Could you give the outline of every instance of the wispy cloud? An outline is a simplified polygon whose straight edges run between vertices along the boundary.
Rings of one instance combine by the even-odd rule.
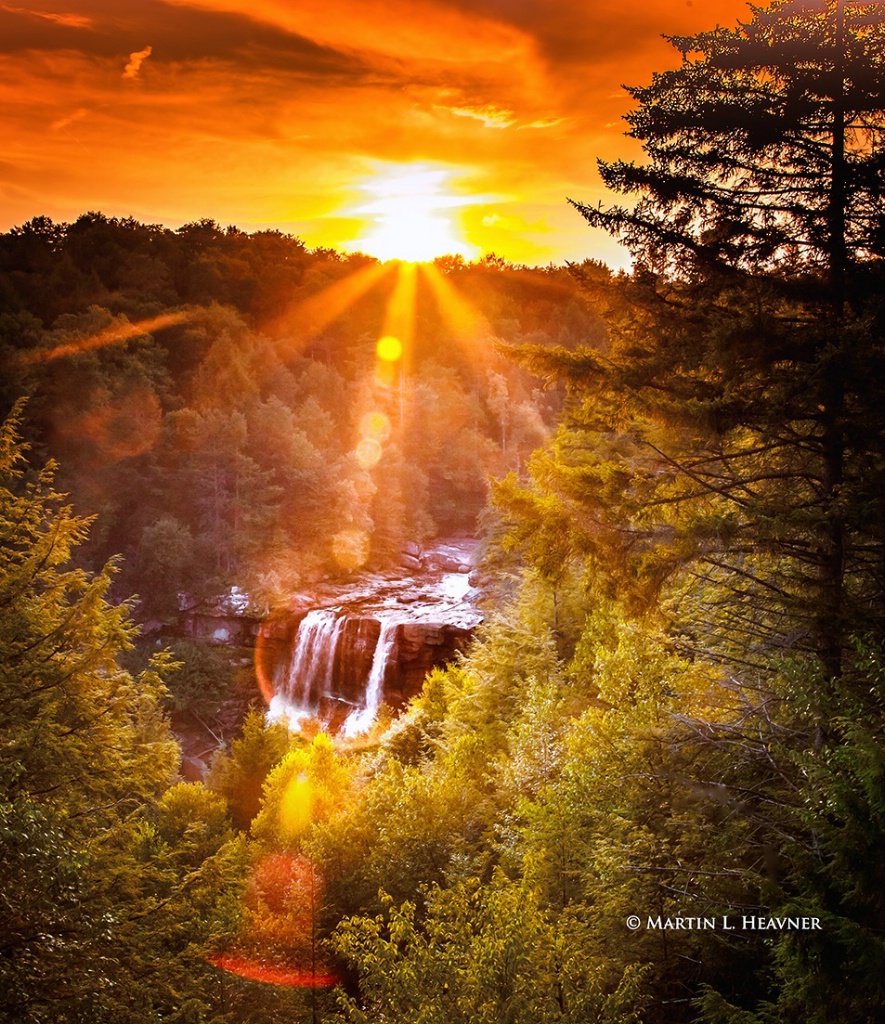
[[[50,123],[49,128],[51,132],[57,132],[84,118],[89,114],[89,109],[81,107],[70,114],[61,117]]]
[[[509,127],[515,123],[517,119],[513,111],[498,107],[492,104],[487,104],[479,107],[449,107],[449,111],[456,116],[478,120],[490,128],[503,129]]]
[[[0,9],[9,13],[39,18],[68,27],[79,28],[92,28],[95,24],[93,19],[86,16],[70,13],[57,13],[40,11],[5,5],[0,5]]]
[[[556,118],[544,118],[538,119],[526,124],[519,126],[517,130],[532,129],[544,129],[553,127],[562,123],[566,119],[561,116]]]
[[[152,47],[148,46],[139,51],[129,54],[129,61],[124,69],[122,77],[125,79],[136,79],[143,64],[152,53]]]

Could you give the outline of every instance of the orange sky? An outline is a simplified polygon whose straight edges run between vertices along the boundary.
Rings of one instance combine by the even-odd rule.
[[[620,118],[629,103],[619,85],[646,83],[652,70],[674,65],[675,53],[659,36],[733,25],[750,15],[744,0],[260,0],[24,0],[0,6],[0,230],[42,214],[66,221],[90,209],[174,227],[206,216],[248,231],[271,226],[300,236],[309,245],[360,248],[411,219],[415,231],[461,242],[467,256],[493,251],[511,260],[542,264],[593,256],[617,263],[622,259],[609,239],[591,232],[565,198],[595,202],[604,197],[595,167],[596,157],[636,156]]]

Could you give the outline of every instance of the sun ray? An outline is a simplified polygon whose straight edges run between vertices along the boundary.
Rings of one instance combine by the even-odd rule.
[[[377,262],[361,267],[346,277],[331,284],[293,306],[267,327],[271,334],[278,334],[294,331],[306,342],[320,333],[382,280],[392,272],[390,267]]]
[[[443,319],[451,330],[451,339],[468,355],[465,364],[469,372],[477,382],[486,371],[492,367],[494,351],[490,340],[494,333],[486,317],[467,299],[456,290],[451,283],[433,264],[421,265],[422,276],[432,291]]]
[[[398,263],[396,281],[388,304],[382,331],[382,338],[393,338],[400,342],[400,354],[398,359],[388,360],[399,364],[403,372],[408,373],[410,368],[415,326],[417,280],[416,267],[413,263]],[[379,356],[383,356],[379,350]]]
[[[484,315],[453,287],[444,274],[433,264],[424,264],[421,268],[422,276],[431,288],[443,318],[451,329],[455,338],[467,341],[475,341],[491,333],[489,324]]]
[[[133,338],[140,337],[186,321],[191,318],[192,313],[187,310],[159,315],[132,323],[114,324],[90,336],[58,345],[48,350],[39,350],[23,354],[20,358],[24,364],[37,364],[77,355],[108,346],[121,344]]]

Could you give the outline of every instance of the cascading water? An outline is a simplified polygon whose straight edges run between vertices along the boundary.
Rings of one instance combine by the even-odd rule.
[[[348,618],[331,609],[309,611],[299,625],[290,657],[278,675],[277,690],[269,710],[270,720],[284,720],[295,726],[305,718],[320,715],[323,699],[348,703],[337,693],[336,668],[340,676],[337,655]],[[381,615],[379,632],[373,648],[366,648],[366,661],[371,651],[371,660],[367,677],[355,681],[362,698],[349,714],[342,727],[345,736],[352,737],[368,731],[374,721],[383,698],[385,673],[395,645],[397,628],[401,623],[401,617],[391,618]]]
[[[381,631],[375,649],[365,692],[365,705],[351,713],[346,720],[343,727],[344,735],[350,738],[369,730],[374,721],[383,696],[383,687],[385,671],[394,646],[399,620],[382,620]]]
[[[318,712],[320,699],[331,691],[337,642],[345,620],[329,610],[315,610],[307,613],[299,625],[291,656],[277,687],[269,709],[269,716],[272,720],[287,719],[293,724]]]
[[[291,704],[309,710],[315,710],[320,697],[331,689],[337,639],[345,620],[337,618],[334,612],[325,610],[315,610],[308,613],[300,623],[286,681],[282,689]]]

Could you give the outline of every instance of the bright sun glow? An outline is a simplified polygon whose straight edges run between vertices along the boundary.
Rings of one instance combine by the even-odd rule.
[[[372,218],[374,226],[351,246],[383,260],[396,259],[408,262],[428,262],[442,255],[457,254],[472,260],[480,251],[459,235],[452,213],[456,209],[472,203],[473,199],[453,194],[450,183],[451,171],[417,165],[389,170],[364,184],[361,189],[373,198],[354,212]]]

